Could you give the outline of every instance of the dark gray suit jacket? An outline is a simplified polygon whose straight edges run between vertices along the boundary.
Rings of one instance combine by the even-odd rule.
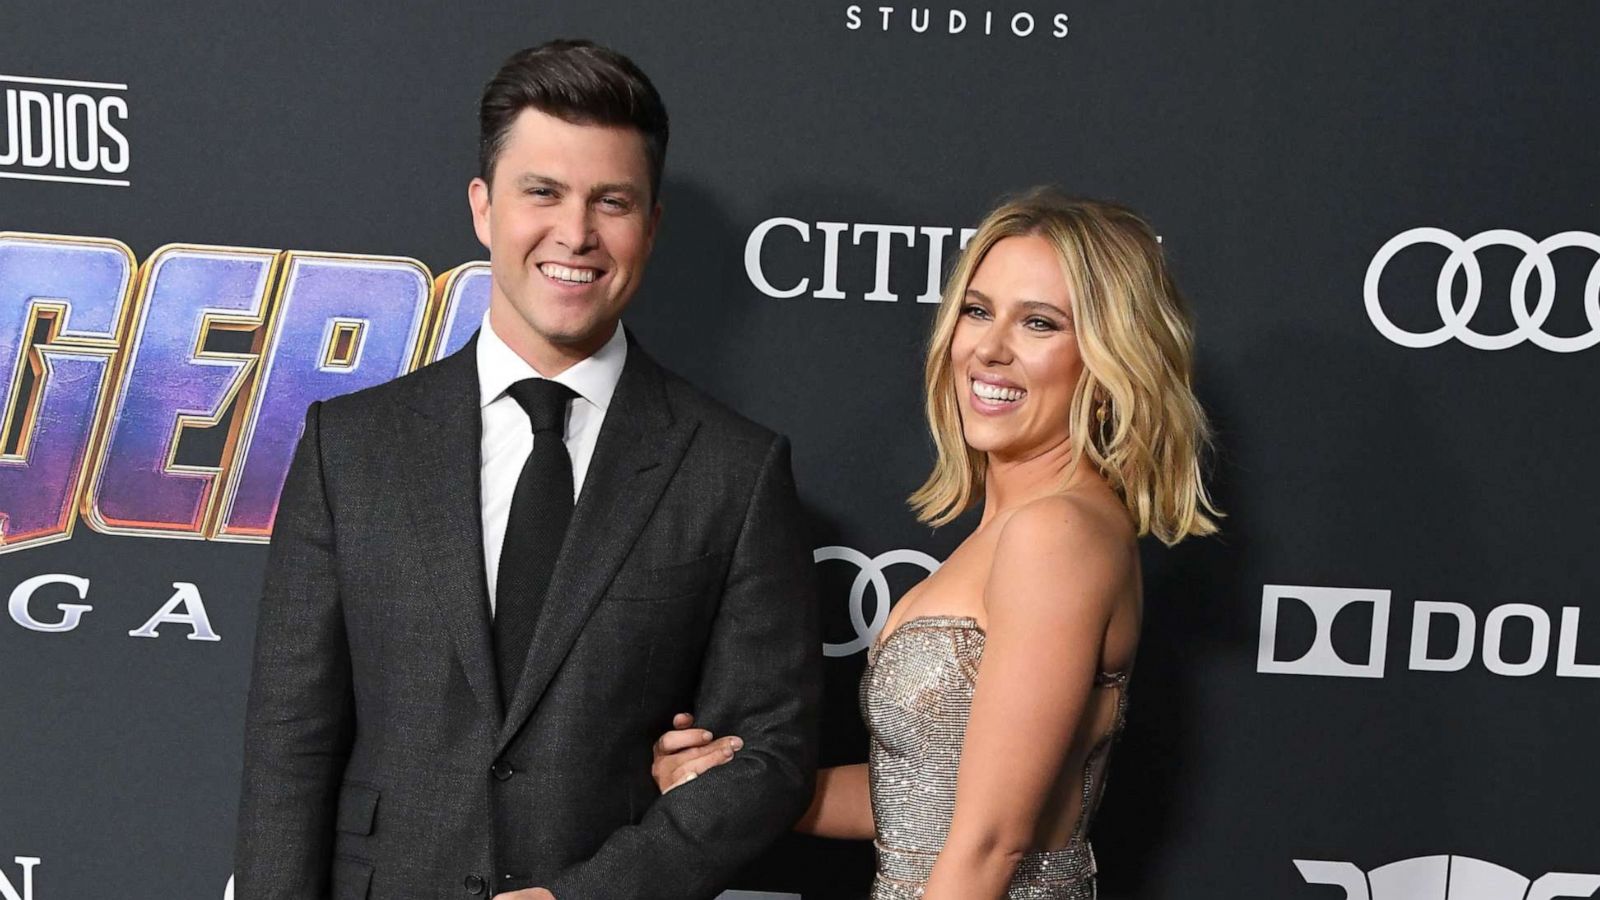
[[[812,571],[784,440],[729,411],[660,367],[633,344],[599,437],[525,668],[507,710],[499,700],[483,561],[479,471],[481,422],[474,342],[446,359],[376,388],[313,405],[282,495],[259,617],[247,722],[236,866],[238,900],[484,900],[501,891],[545,885],[561,900],[708,897],[796,821],[812,797],[821,647]],[[733,762],[661,797],[649,774],[652,741],[685,709],[716,734],[741,734],[746,745]]]

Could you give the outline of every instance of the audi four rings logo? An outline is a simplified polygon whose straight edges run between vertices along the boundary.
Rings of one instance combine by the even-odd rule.
[[[1551,872],[1532,881],[1507,868],[1469,857],[1439,855],[1399,861],[1365,872],[1350,862],[1298,860],[1294,863],[1306,884],[1339,886],[1345,889],[1344,900],[1415,900],[1419,898],[1437,898],[1441,900],[1558,900],[1562,898],[1591,898],[1600,888],[1600,875]]]
[[[941,562],[925,553],[910,549],[889,550],[873,558],[850,547],[829,546],[815,549],[814,562],[839,561],[854,564],[859,570],[850,588],[848,610],[855,637],[842,643],[825,642],[823,648],[827,657],[845,657],[859,652],[870,646],[885,625],[892,605],[890,588],[885,572],[888,567],[899,564],[917,565],[930,574],[939,568]],[[872,619],[867,619],[865,604],[868,588],[873,594]]]
[[[1441,228],[1421,227],[1404,231],[1383,245],[1370,263],[1364,282],[1365,307],[1374,327],[1390,341],[1409,348],[1428,348],[1454,340],[1479,350],[1503,350],[1528,341],[1553,352],[1577,352],[1600,344],[1600,259],[1593,265],[1584,286],[1583,301],[1589,329],[1585,334],[1570,336],[1553,335],[1543,329],[1555,302],[1556,280],[1551,253],[1562,248],[1585,248],[1600,255],[1600,235],[1576,231],[1561,232],[1540,242],[1513,230],[1495,229],[1465,239]],[[1426,331],[1410,331],[1394,323],[1385,311],[1378,287],[1386,265],[1401,251],[1420,244],[1438,245],[1449,252],[1434,287],[1440,326]],[[1491,246],[1508,246],[1524,254],[1512,277],[1508,297],[1515,328],[1501,334],[1484,334],[1474,330],[1471,323],[1483,296],[1483,276],[1476,251]],[[1465,275],[1465,293],[1458,306],[1451,290],[1458,273]],[[1538,275],[1537,299],[1530,309],[1528,283],[1533,273]]]

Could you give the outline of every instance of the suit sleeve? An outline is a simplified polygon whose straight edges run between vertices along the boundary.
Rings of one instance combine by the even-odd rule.
[[[235,864],[237,895],[252,900],[283,900],[327,897],[338,791],[353,737],[354,711],[348,648],[336,582],[334,529],[323,477],[319,402],[312,404],[281,495],[257,622],[252,682],[246,708],[244,759]]]
[[[738,734],[745,745],[732,761],[658,798],[639,824],[615,832],[592,858],[563,871],[547,886],[559,900],[638,900],[712,897],[747,863],[788,831],[808,807],[814,786],[821,683],[821,640],[812,562],[791,472],[787,440],[778,437],[770,446],[748,505],[707,649],[694,711],[699,721],[719,734]]]

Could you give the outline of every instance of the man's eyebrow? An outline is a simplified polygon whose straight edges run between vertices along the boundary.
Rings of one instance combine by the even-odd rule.
[[[595,185],[591,190],[592,195],[611,193],[622,194],[632,197],[636,197],[643,193],[641,188],[631,182],[609,182]]]
[[[518,177],[517,182],[518,186],[524,188],[539,186],[566,190],[569,186],[556,179],[535,173],[526,173]]]

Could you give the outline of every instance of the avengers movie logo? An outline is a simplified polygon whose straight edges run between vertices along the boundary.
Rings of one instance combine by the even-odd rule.
[[[91,529],[109,534],[263,542],[270,536],[280,494],[308,403],[392,380],[465,345],[488,306],[490,279],[487,263],[468,263],[434,278],[422,263],[409,258],[193,245],[167,245],[139,265],[127,246],[116,240],[0,232],[0,553],[69,538],[79,515]]]
[[[29,631],[47,634],[69,633],[77,630],[86,615],[94,611],[94,605],[88,602],[91,586],[89,579],[66,573],[47,573],[25,579],[11,591],[6,610],[15,624]],[[127,632],[129,637],[159,638],[162,625],[186,626],[190,630],[186,636],[189,641],[218,642],[223,639],[213,628],[202,596],[197,585],[189,582],[172,582],[174,591],[168,600],[139,627]]]

